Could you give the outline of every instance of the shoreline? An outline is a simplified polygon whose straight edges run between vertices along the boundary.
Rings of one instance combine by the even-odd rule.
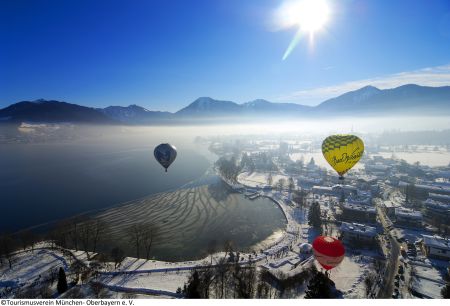
[[[292,242],[292,237],[295,232],[294,228],[296,223],[292,218],[288,210],[288,206],[285,206],[281,199],[276,199],[272,192],[264,192],[263,189],[258,189],[260,192],[260,196],[267,198],[273,202],[278,206],[282,213],[286,221],[286,225],[284,230],[280,230],[281,235],[276,231],[269,236],[265,239],[258,243],[254,244],[251,248],[252,249],[261,245],[265,245],[268,242],[272,240],[273,241],[275,236],[281,236],[262,250],[267,253],[270,249],[275,248],[280,245],[286,240],[286,242]],[[242,192],[237,190],[242,188],[242,187],[254,189],[256,187],[248,186],[238,181],[237,186],[234,184],[229,182],[224,178],[216,171],[216,175],[230,188],[242,194]]]

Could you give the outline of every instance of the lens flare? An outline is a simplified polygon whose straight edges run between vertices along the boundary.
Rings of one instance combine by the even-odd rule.
[[[312,44],[314,40],[314,34],[325,26],[329,19],[331,10],[327,0],[291,0],[283,3],[277,12],[277,17],[280,28],[286,28],[297,27],[298,29],[283,56],[283,61],[287,58],[303,36],[309,35],[310,39],[310,44]]]

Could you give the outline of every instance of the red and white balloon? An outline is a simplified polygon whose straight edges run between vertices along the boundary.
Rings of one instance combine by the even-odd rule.
[[[341,263],[343,259],[345,254],[345,250],[343,245],[341,241],[335,238],[327,236],[318,236],[313,242],[312,246],[315,258],[320,264],[324,269],[329,270],[335,267]]]

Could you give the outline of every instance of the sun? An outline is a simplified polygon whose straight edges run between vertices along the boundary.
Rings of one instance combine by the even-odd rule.
[[[278,17],[281,23],[286,27],[291,27],[296,26],[304,32],[313,33],[324,27],[329,18],[330,12],[330,8],[327,0],[292,0],[284,2],[284,3],[278,12]]]
[[[309,33],[313,33],[323,28],[327,22],[329,18],[330,13],[330,9],[328,3],[324,0],[302,0],[298,2],[296,9],[293,13],[296,22],[300,28],[302,30]]]
[[[303,36],[308,35],[310,44],[313,47],[315,33],[323,29],[329,21],[331,12],[330,6],[328,0],[285,0],[276,12],[276,23],[279,29],[285,29],[296,28],[297,30],[296,34],[287,49],[283,57],[283,61],[287,58]]]

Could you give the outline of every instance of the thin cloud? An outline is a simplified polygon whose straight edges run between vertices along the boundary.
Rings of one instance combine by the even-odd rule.
[[[283,102],[287,101],[307,105],[316,105],[323,101],[340,95],[349,91],[356,90],[367,85],[371,85],[381,89],[395,88],[396,87],[407,84],[414,84],[437,87],[450,85],[450,64],[445,66],[430,67],[408,72],[403,72],[385,76],[343,83],[338,85],[301,90],[285,95],[274,98],[276,101]]]

